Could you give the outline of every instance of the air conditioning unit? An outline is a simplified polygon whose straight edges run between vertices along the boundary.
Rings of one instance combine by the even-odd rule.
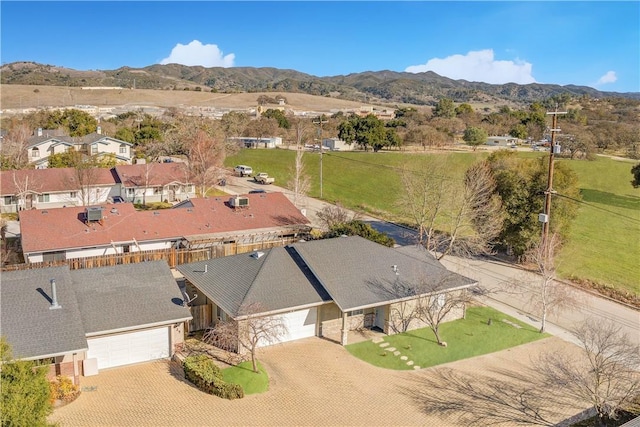
[[[246,197],[236,196],[238,197],[234,197],[230,198],[229,202],[230,206],[235,208],[240,207],[245,207],[249,206],[249,199]]]
[[[101,221],[103,217],[103,213],[101,205],[96,207],[87,207],[85,211],[85,217],[87,222],[96,222]]]

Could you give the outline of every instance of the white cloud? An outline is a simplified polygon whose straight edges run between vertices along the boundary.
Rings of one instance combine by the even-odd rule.
[[[206,67],[232,67],[234,64],[235,54],[229,54],[224,57],[222,51],[214,44],[202,44],[199,40],[194,40],[186,45],[178,43],[172,50],[169,56],[161,61],[160,64],[165,64],[176,63],[189,66],[193,66],[198,65]]]
[[[464,55],[456,54],[443,59],[435,58],[428,60],[426,64],[409,66],[404,71],[414,73],[430,71],[455,80],[462,79],[469,81],[477,81],[495,84],[513,83],[522,84],[536,83],[536,81],[532,75],[532,64],[517,59],[513,61],[499,61],[495,59],[493,50],[488,49],[479,51],[471,51]]]
[[[597,85],[599,85],[617,82],[617,76],[615,71],[609,71],[597,80]]]

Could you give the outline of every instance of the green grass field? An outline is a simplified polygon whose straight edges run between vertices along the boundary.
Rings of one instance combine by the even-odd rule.
[[[640,191],[630,185],[632,163],[613,160],[599,157],[596,161],[557,160],[570,163],[578,175],[583,198],[578,215],[571,228],[569,241],[558,258],[560,277],[582,279],[640,294]],[[398,220],[398,201],[401,190],[400,171],[404,168],[417,171],[426,164],[427,156],[449,156],[453,176],[463,177],[464,169],[480,157],[487,156],[487,152],[469,153],[436,154],[404,153],[398,152],[366,153],[331,152],[323,154],[323,199],[332,202],[339,202],[349,208],[387,219]],[[226,159],[225,164],[230,167],[236,164],[249,164],[257,172],[265,171],[276,178],[276,184],[286,188],[291,175],[295,154],[294,150],[243,150],[235,156]],[[309,196],[319,198],[320,153],[305,152],[304,159],[312,185]],[[530,157],[544,156],[548,154],[530,152],[519,155]]]
[[[251,361],[245,361],[236,366],[230,367],[222,370],[224,382],[242,385],[245,395],[256,394],[262,393],[267,391],[269,387],[269,379],[267,374],[262,365],[258,361],[258,367],[259,373],[253,372]]]
[[[353,355],[373,365],[390,369],[403,370],[414,369],[399,358],[404,355],[416,365],[423,368],[473,357],[498,351],[544,338],[549,337],[546,333],[540,334],[536,328],[525,324],[490,307],[472,307],[467,310],[466,318],[444,323],[440,326],[440,333],[443,340],[447,342],[447,347],[439,346],[430,328],[419,329],[396,335],[385,336],[383,340],[402,354],[395,356],[370,340],[345,346],[347,350]],[[489,318],[493,322],[489,326]]]

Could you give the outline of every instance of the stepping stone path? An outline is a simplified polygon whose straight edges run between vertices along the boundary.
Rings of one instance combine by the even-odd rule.
[[[392,352],[394,356],[400,356],[401,361],[406,361],[407,366],[413,366],[413,370],[417,370],[421,369],[421,367],[413,364],[415,363],[407,358],[409,357],[402,355],[401,357],[401,352],[394,347],[390,347],[390,343],[383,341],[383,338],[375,338],[371,340],[375,344],[379,344],[379,347],[383,348],[386,351]],[[519,327],[519,325],[514,324],[505,320],[504,321],[511,324],[515,327]]]

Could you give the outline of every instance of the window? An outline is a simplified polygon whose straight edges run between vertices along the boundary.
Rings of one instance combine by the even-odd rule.
[[[4,196],[4,205],[9,205],[18,203],[17,202],[17,198],[14,196]]]
[[[127,145],[125,144],[121,144],[119,147],[119,153],[124,154],[128,153],[127,152]]]
[[[70,198],[76,198],[77,196],[77,192],[73,191],[75,192],[70,192],[69,195]]]
[[[34,158],[38,158],[40,157],[39,150],[38,148],[33,148],[32,151],[32,157]]]
[[[153,188],[154,194],[162,194],[162,187],[155,187]]]
[[[127,195],[132,197],[135,196],[135,189],[133,188],[127,188]]]
[[[93,155],[98,153],[98,146],[97,144],[93,144],[91,147],[91,154]]]
[[[444,307],[446,300],[446,295],[444,294],[439,294],[435,296],[434,296],[431,302],[431,309],[432,311],[436,311],[441,309]]]
[[[361,315],[363,314],[363,310],[361,309],[357,310],[355,310],[348,312],[348,316],[352,316]]]
[[[50,201],[50,195],[48,194],[40,194],[42,195],[38,195],[38,202],[41,203],[45,203]]]

